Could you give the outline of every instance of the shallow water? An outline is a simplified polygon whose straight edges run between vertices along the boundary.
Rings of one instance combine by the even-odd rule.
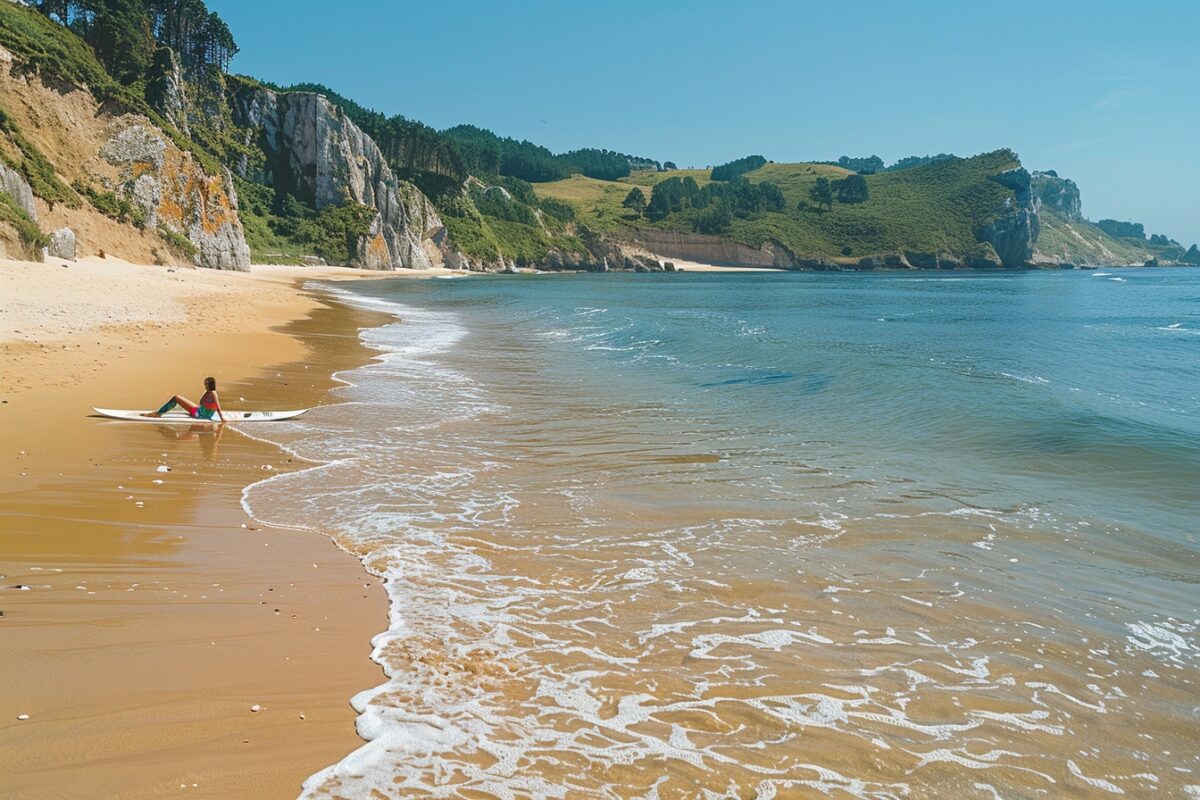
[[[374,641],[390,681],[355,698],[365,747],[307,781],[306,796],[573,797],[985,797],[1200,796],[1197,605],[1200,462],[1200,270],[1127,270],[1119,277],[1095,273],[619,275],[371,282],[333,288],[352,302],[395,313],[397,323],[361,332],[379,361],[347,373],[333,405],[271,430],[282,445],[320,465],[250,486],[245,505],[263,522],[327,531],[385,579],[392,603],[389,629]]]

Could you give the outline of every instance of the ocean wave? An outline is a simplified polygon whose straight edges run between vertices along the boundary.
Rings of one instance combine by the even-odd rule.
[[[325,531],[382,580],[390,599],[387,628],[371,642],[387,681],[352,698],[363,747],[305,781],[304,796],[607,798],[772,797],[804,790],[864,798],[938,797],[949,774],[991,793],[1090,792],[1096,779],[1134,795],[1154,781],[1163,792],[1177,786],[1187,756],[1142,752],[1143,713],[1169,727],[1160,701],[1188,688],[1195,645],[1184,625],[1094,595],[1098,545],[1115,549],[1118,539],[1032,502],[988,505],[915,480],[892,460],[862,468],[844,442],[805,416],[762,421],[743,405],[728,419],[670,397],[631,394],[618,376],[640,351],[686,357],[670,381],[702,369],[721,380],[762,377],[782,390],[762,397],[804,397],[854,383],[877,400],[888,386],[830,371],[755,367],[754,352],[714,355],[689,348],[610,303],[539,309],[533,326],[507,329],[465,316],[341,291],[341,299],[393,314],[399,321],[360,333],[374,362],[341,374],[336,403],[271,434],[314,466],[256,483],[242,495],[249,512],[264,523]],[[594,397],[577,367],[585,357],[611,395]],[[555,332],[531,349],[529,331]],[[1117,577],[1108,572],[1103,591],[1118,594]],[[1074,753],[1094,752],[1102,772]],[[878,407],[864,402],[863,424]]]

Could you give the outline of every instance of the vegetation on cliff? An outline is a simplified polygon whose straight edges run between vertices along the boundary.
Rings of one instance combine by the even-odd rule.
[[[1146,236],[1141,224],[1110,220],[1088,223],[1079,212],[1078,187],[1052,172],[1033,173],[1033,190],[1014,153],[1004,149],[966,159],[944,154],[907,157],[887,166],[878,156],[842,157],[835,162],[776,164],[757,154],[704,170],[679,170],[672,164],[604,149],[584,148],[561,153],[468,124],[439,131],[405,116],[380,114],[318,83],[278,88],[225,73],[238,46],[227,25],[200,0],[38,0],[29,7],[0,1],[0,46],[14,54],[14,69],[67,85],[87,87],[107,113],[140,113],[215,179],[229,169],[241,203],[237,212],[255,260],[299,261],[313,255],[337,264],[352,261],[376,229],[374,190],[319,199],[289,182],[289,167],[267,148],[261,131],[233,112],[241,101],[262,92],[321,94],[371,140],[371,159],[383,160],[402,186],[389,179],[393,195],[421,198],[419,216],[446,230],[445,253],[462,255],[474,267],[593,263],[612,241],[635,241],[646,233],[718,237],[748,248],[781,250],[794,260],[853,263],[906,254],[947,256],[947,264],[1021,264],[1021,240],[1011,249],[1011,237],[1038,238],[1038,204],[1043,221],[1034,260],[1071,263],[1183,261],[1192,254],[1166,236]],[[0,108],[0,157],[43,201],[91,209],[122,224],[154,227],[144,208],[116,190],[59,170]],[[41,232],[19,205],[5,204],[0,219],[21,231],[21,242],[36,243]],[[181,253],[194,246],[177,232],[162,234]]]

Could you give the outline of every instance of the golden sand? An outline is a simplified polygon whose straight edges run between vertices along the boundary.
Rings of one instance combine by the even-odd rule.
[[[304,778],[358,746],[349,696],[380,681],[379,669],[369,659],[370,637],[385,625],[385,599],[374,579],[322,535],[262,529],[240,509],[240,490],[248,483],[294,465],[277,449],[246,438],[232,424],[216,435],[212,426],[142,425],[108,422],[91,416],[90,405],[149,409],[175,393],[198,397],[203,376],[215,375],[226,408],[303,407],[325,402],[332,371],[369,360],[354,333],[374,317],[334,305],[299,286],[303,279],[364,277],[352,269],[257,268],[249,275],[94,262],[0,265],[0,612],[0,797],[157,797],[187,789],[192,797],[295,797]]]

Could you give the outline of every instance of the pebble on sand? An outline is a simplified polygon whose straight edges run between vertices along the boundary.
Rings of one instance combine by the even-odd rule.
[[[31,718],[29,714],[21,714],[16,717],[17,720],[21,721],[25,721]]]
[[[157,472],[162,473],[166,473],[171,471],[171,467],[164,465],[159,465],[156,469]]]
[[[249,710],[253,713],[257,713],[263,710],[262,706],[258,704],[254,704]]]

